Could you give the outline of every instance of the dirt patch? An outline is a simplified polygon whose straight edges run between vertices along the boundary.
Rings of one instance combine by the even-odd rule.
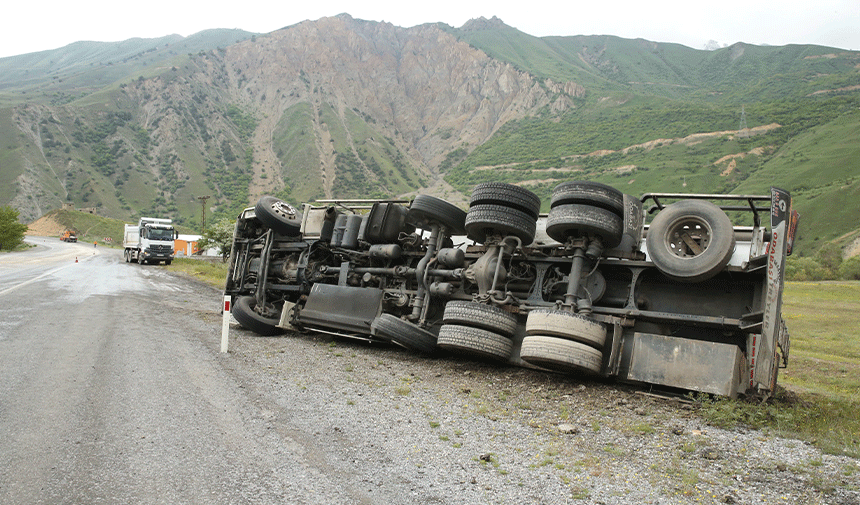
[[[844,258],[847,259],[855,256],[860,255],[860,236],[857,236],[844,248],[843,253]]]
[[[53,236],[59,237],[66,229],[66,227],[60,223],[51,215],[45,215],[28,225],[27,235],[46,236],[48,237]]]

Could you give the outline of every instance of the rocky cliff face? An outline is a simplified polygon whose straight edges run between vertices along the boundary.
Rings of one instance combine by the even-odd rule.
[[[570,97],[583,92],[573,84],[538,83],[530,76],[492,59],[431,24],[405,29],[385,23],[367,23],[343,15],[297,25],[227,49],[224,59],[234,84],[231,90],[260,115],[269,115],[262,123],[274,123],[297,103],[330,104],[342,120],[346,110],[353,110],[370,120],[380,132],[394,139],[398,147],[404,151],[418,170],[432,172],[449,152],[461,146],[472,148],[485,141],[505,122],[533,113],[546,105],[560,111],[570,107]],[[276,149],[268,135],[258,137],[258,148],[268,150]],[[240,86],[238,75],[247,80]],[[262,131],[274,129],[263,125]]]

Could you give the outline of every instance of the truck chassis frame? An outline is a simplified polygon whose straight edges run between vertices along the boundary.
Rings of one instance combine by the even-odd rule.
[[[735,397],[739,394],[767,396],[775,392],[778,370],[788,364],[789,335],[780,313],[784,265],[798,221],[787,192],[773,187],[769,195],[730,195],[651,193],[635,198],[598,183],[578,181],[557,186],[549,214],[539,214],[540,200],[525,189],[493,182],[475,187],[467,213],[440,199],[421,194],[412,201],[333,200],[304,204],[301,211],[270,196],[242,212],[236,222],[224,292],[232,298],[233,315],[244,327],[264,335],[280,334],[286,329],[323,332],[374,341],[390,341],[421,353],[446,352],[521,366],[611,378],[625,382]]]

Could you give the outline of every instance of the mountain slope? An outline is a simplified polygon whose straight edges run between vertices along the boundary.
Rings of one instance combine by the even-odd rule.
[[[86,41],[76,42],[62,48],[15,56],[0,59],[0,103],[7,102],[15,103],[21,101],[23,95],[35,93],[52,94],[52,102],[68,101],[141,71],[160,61],[182,55],[228,46],[243,40],[252,38],[254,34],[240,30],[214,29],[200,32],[187,37],[172,35],[151,39],[134,38],[119,42],[98,42]]]
[[[44,92],[39,99],[4,110],[8,159],[0,178],[15,194],[6,196],[29,220],[63,201],[103,208],[105,213],[121,216],[144,212],[171,214],[178,220],[193,219],[197,195],[210,194],[213,211],[234,212],[266,192],[297,200],[319,197],[390,197],[414,191],[437,178],[436,167],[458,148],[478,146],[509,120],[533,114],[546,106],[562,112],[570,106],[575,86],[537,80],[507,64],[493,60],[432,24],[408,29],[341,16],[303,23],[226,47],[188,55],[179,55],[66,103],[58,103]]]
[[[67,202],[130,221],[142,213],[170,216],[187,226],[200,222],[200,196],[209,196],[207,216],[231,216],[266,193],[296,202],[325,197],[400,197],[427,188],[453,201],[464,202],[475,183],[497,179],[521,184],[546,197],[557,182],[574,178],[601,180],[633,194],[655,191],[715,192],[765,190],[770,183],[794,191],[806,216],[802,224],[828,233],[803,234],[802,247],[813,247],[825,238],[853,230],[850,218],[827,221],[824,209],[860,214],[850,197],[860,162],[851,146],[859,144],[854,112],[860,107],[860,53],[815,46],[762,47],[740,44],[713,51],[608,36],[532,37],[493,19],[474,19],[459,29],[436,23],[406,28],[342,16],[304,22],[262,36],[227,30],[206,31],[188,38],[135,39],[113,44],[77,43],[58,50],[0,60],[0,204],[11,203],[27,221]],[[751,131],[739,132],[742,109]]]

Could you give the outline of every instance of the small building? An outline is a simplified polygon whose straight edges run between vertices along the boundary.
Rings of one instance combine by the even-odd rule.
[[[201,235],[179,234],[177,239],[174,242],[174,246],[175,256],[189,256],[193,255],[214,256],[218,256],[217,248],[212,248],[202,251],[198,248],[198,242],[202,237]]]

